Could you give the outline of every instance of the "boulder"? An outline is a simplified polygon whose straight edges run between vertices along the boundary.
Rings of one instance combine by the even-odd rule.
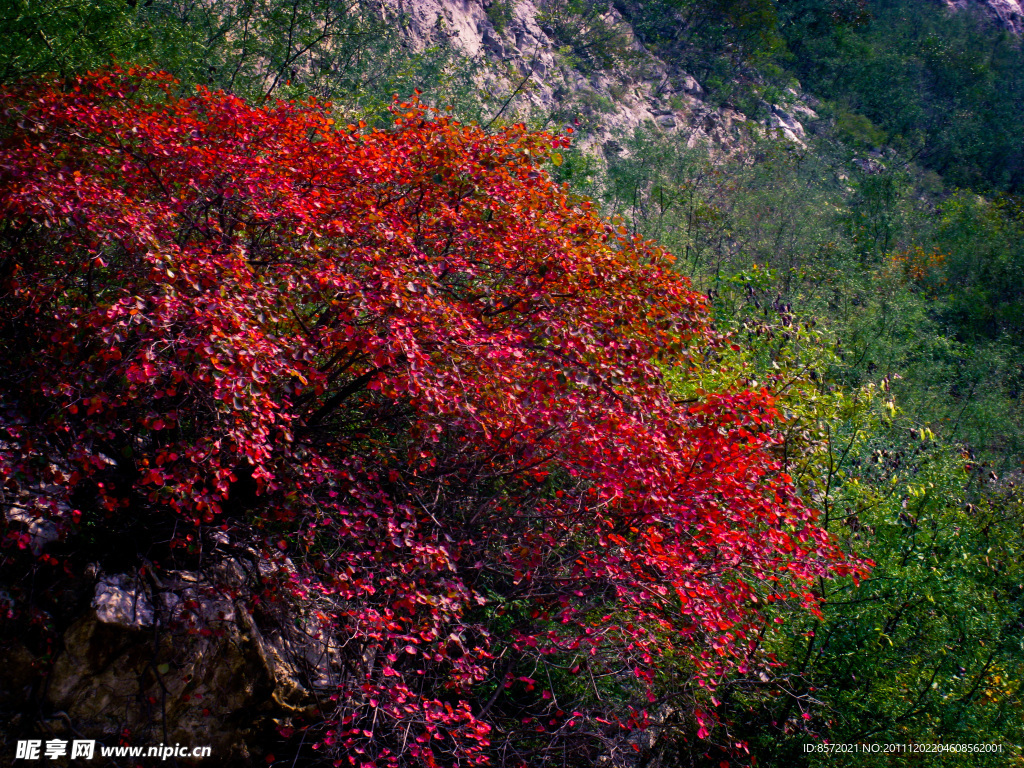
[[[72,624],[63,636],[63,646],[48,675],[45,699],[51,710],[60,716],[49,724],[58,734],[65,725],[81,738],[92,738],[104,743],[117,743],[127,729],[132,745],[160,744],[209,745],[217,765],[250,765],[262,758],[261,751],[277,725],[295,716],[312,714],[314,700],[299,681],[301,674],[287,659],[286,649],[263,633],[245,607],[215,592],[195,574],[177,573],[157,586],[151,581],[132,574],[104,575],[98,580],[91,610]]]
[[[1020,0],[945,0],[946,6],[954,11],[958,11],[973,8],[978,8],[994,22],[1006,29],[1014,35],[1020,37],[1024,31],[1024,2]]]

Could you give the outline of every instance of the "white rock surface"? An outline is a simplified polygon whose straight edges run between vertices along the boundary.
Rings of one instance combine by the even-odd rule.
[[[589,74],[573,67],[560,49],[560,43],[542,28],[540,7],[535,0],[513,0],[510,17],[499,32],[489,17],[483,0],[387,0],[407,18],[406,34],[413,47],[421,50],[432,45],[451,45],[477,65],[477,87],[495,94],[498,106],[516,89],[520,91],[501,116],[522,120],[532,114],[549,114],[557,108],[569,106],[587,130],[586,145],[599,146],[631,133],[638,127],[653,126],[668,134],[678,135],[689,146],[704,144],[729,152],[740,144],[737,125],[746,122],[746,117],[733,109],[715,108],[703,101],[704,89],[692,75],[670,66],[643,48],[624,18],[611,5],[602,20],[618,29],[632,56],[630,63]],[[802,146],[806,134],[800,119],[814,110],[789,108],[771,117],[772,124],[786,138]]]
[[[125,573],[102,577],[96,586],[92,606],[100,622],[132,628],[143,628],[152,626],[154,618],[154,609],[151,601],[137,580]]]
[[[1020,0],[945,0],[946,6],[953,10],[962,10],[972,8],[980,8],[996,22],[1018,37],[1024,33],[1024,2]]]
[[[9,509],[6,513],[6,518],[9,524],[13,523],[23,527],[29,538],[29,547],[34,555],[39,556],[48,544],[59,539],[59,534],[56,526],[51,520],[31,514],[23,510]]]

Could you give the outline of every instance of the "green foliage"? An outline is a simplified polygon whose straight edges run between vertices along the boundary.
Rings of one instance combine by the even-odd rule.
[[[765,140],[733,159],[710,158],[704,150],[680,148],[662,137],[638,132],[610,162],[604,191],[607,208],[626,218],[636,232],[664,243],[678,258],[677,266],[705,290],[721,292],[725,278],[760,264],[774,275],[769,305],[777,299],[804,317],[815,317],[830,328],[839,343],[836,381],[853,388],[888,377],[906,411],[951,439],[965,444],[1002,467],[1019,465],[1024,452],[1024,404],[1022,400],[1021,289],[1021,221],[1014,197],[990,203],[970,194],[952,195],[936,209],[918,194],[913,170],[900,170],[889,156],[872,173],[846,161],[849,156],[820,143],[814,153],[795,152],[789,144]]]
[[[485,11],[489,20],[499,34],[503,33],[507,26],[513,17],[513,7],[510,0],[491,0],[485,7]]]
[[[940,248],[949,254],[946,276],[948,281],[949,305],[944,312],[950,323],[964,339],[992,339],[1007,337],[1019,344],[1024,343],[1024,216],[1019,198],[1004,197],[991,202],[966,192],[952,196],[941,204],[936,240]]]
[[[784,33],[787,43],[792,50],[800,50],[804,45],[839,40],[849,31],[868,24],[871,18],[865,0],[776,0],[780,31]]]
[[[886,133],[876,126],[865,116],[845,110],[839,110],[837,117],[837,127],[839,134],[845,141],[853,146],[872,148],[880,148],[886,144],[888,138]]]
[[[579,194],[595,194],[598,190],[598,181],[601,177],[601,169],[598,162],[592,153],[580,149],[578,145],[573,145],[565,150],[560,154],[561,162],[553,165],[549,170],[553,179],[561,183],[566,183]]]
[[[193,40],[168,18],[171,8],[165,3],[152,10],[149,3],[141,9],[124,0],[12,0],[0,6],[0,32],[5,42],[0,54],[0,82],[8,82],[33,74],[54,71],[66,76],[75,72],[108,64],[112,56],[123,59],[158,58],[170,64],[190,64],[183,61]]]
[[[906,174],[887,170],[861,174],[855,181],[855,192],[846,200],[847,212],[843,218],[861,264],[880,263],[886,256],[899,248],[908,246],[909,220],[915,215],[915,202],[909,194],[912,188]]]
[[[449,52],[435,47],[416,54],[408,50],[400,35],[404,16],[381,5],[355,0],[218,0],[198,4],[175,0],[151,0],[141,3],[118,0],[18,0],[0,15],[0,27],[9,43],[0,54],[0,81],[8,82],[41,72],[56,71],[65,76],[108,64],[112,58],[151,64],[172,73],[186,88],[196,83],[224,89],[251,99],[316,97],[330,101],[354,119],[383,120],[393,95],[430,85],[433,99],[460,107],[471,117],[480,110],[470,82],[468,62],[461,62]]]
[[[636,135],[627,154],[610,163],[607,204],[629,218],[636,231],[672,245],[685,271],[710,292],[718,326],[731,331],[740,351],[714,359],[707,386],[765,385],[782,394],[789,419],[782,450],[794,477],[844,544],[878,563],[870,581],[822,584],[823,618],[793,621],[780,605],[788,630],[783,641],[763,649],[784,666],[733,679],[716,694],[722,724],[698,765],[718,765],[731,741],[746,740],[760,765],[903,765],[908,756],[804,752],[807,743],[928,743],[941,742],[1020,744],[1024,727],[1018,700],[1024,668],[1020,621],[1024,613],[1024,572],[1020,569],[1021,503],[1010,483],[984,480],[990,470],[968,460],[959,443],[992,463],[997,472],[1016,472],[1023,457],[1019,294],[1020,220],[1012,197],[990,202],[968,193],[952,195],[935,210],[919,198],[913,172],[883,168],[863,172],[826,146],[807,156],[769,141],[733,162],[672,146],[652,136]],[[924,765],[1004,765],[1021,755],[1019,753],[918,755]],[[682,741],[670,741],[665,755],[695,759]]]
[[[570,65],[587,72],[613,69],[630,65],[635,59],[628,30],[610,10],[610,5],[593,0],[543,0],[536,21],[560,45],[560,51]]]
[[[795,624],[785,656],[804,682],[795,692],[813,733],[835,742],[915,743],[1002,743],[1010,754],[922,756],[926,765],[1005,765],[1021,741],[1022,721],[1017,697],[1024,674],[1024,647],[1020,640],[1024,587],[1018,548],[1024,516],[1011,487],[984,485],[957,452],[932,442],[929,430],[915,428],[909,441],[907,421],[875,418],[875,426],[862,418],[837,423],[823,458],[829,468],[820,502],[838,534],[877,564],[869,580],[825,587],[824,621]],[[810,758],[807,765],[891,765],[894,755],[817,755]],[[796,760],[806,739],[788,738],[771,748],[775,757]],[[796,707],[771,710],[782,737],[787,733],[787,720]]]
[[[715,289],[722,277],[758,264],[776,270],[781,289],[787,295],[801,290],[818,297],[835,283],[837,270],[843,270],[852,258],[849,240],[844,238],[845,197],[830,156],[794,152],[790,144],[767,139],[753,144],[745,154],[731,158],[711,158],[703,147],[688,149],[657,135],[639,132],[625,145],[629,152],[610,160],[605,200],[609,208],[627,218],[636,232],[661,241],[677,255],[679,268],[705,289]]]
[[[537,19],[543,30],[559,44],[559,52],[570,66],[586,68],[588,64],[597,69],[611,68],[613,59],[601,56],[601,43],[606,41],[606,26],[602,21],[602,16],[606,9],[596,3],[585,2],[584,0],[559,0],[547,3],[542,7]]]
[[[641,37],[652,46],[678,60],[703,82],[713,74],[727,76],[741,65],[764,60],[779,49],[783,39],[778,35],[778,19],[775,2],[771,0],[715,0],[708,2],[693,0],[656,0],[635,9],[630,18]],[[715,56],[722,57],[725,61],[713,62]]]
[[[628,7],[630,19],[644,43],[695,75],[710,90],[712,99],[721,102],[755,102],[758,91],[796,76],[810,92],[835,102],[838,134],[854,146],[878,147],[891,143],[958,186],[982,190],[1018,191],[1024,182],[1024,53],[1009,34],[965,11],[951,15],[939,6],[910,0],[718,0],[710,3],[691,0],[655,0]]]
[[[787,64],[813,93],[841,102],[840,128],[856,142],[876,143],[884,136],[956,185],[982,190],[1019,190],[1024,178],[1024,51],[1007,33],[965,11],[950,15],[939,6],[909,0],[875,1],[868,3],[871,16],[860,23],[823,31],[814,23],[798,23],[798,19],[818,18],[808,10],[781,28],[792,56]]]
[[[1019,696],[1024,675],[1024,571],[1018,549],[1024,527],[1024,501],[1013,482],[1003,481],[898,412],[888,380],[855,388],[837,386],[831,375],[845,367],[829,334],[794,316],[786,304],[771,300],[776,275],[757,267],[723,279],[715,302],[717,323],[742,343],[717,364],[714,386],[733,379],[745,387],[757,382],[782,395],[787,419],[783,450],[790,473],[844,546],[876,563],[870,579],[821,582],[822,617],[800,617],[782,604],[775,609],[788,630],[778,641],[768,640],[764,651],[782,666],[733,679],[715,694],[721,723],[699,765],[717,766],[731,741],[746,740],[757,765],[827,766],[882,766],[906,764],[908,754],[814,751],[826,740],[834,744],[1001,744],[1003,752],[917,754],[912,757],[920,765],[1001,766],[1019,760],[1024,724]]]

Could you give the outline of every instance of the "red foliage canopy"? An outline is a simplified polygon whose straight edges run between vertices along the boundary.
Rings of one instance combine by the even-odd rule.
[[[814,578],[848,568],[773,457],[775,406],[767,392],[710,393],[682,403],[666,388],[661,365],[692,366],[690,352],[715,343],[702,298],[668,268],[668,255],[600,218],[592,205],[551,182],[541,164],[568,139],[511,128],[492,134],[412,104],[396,105],[394,128],[335,127],[327,109],[311,104],[255,107],[222,92],[179,98],[169,77],[119,69],[67,83],[43,82],[4,93],[0,145],[0,454],[7,489],[53,520],[65,542],[90,533],[93,548],[166,567],[184,563],[216,532],[262,546],[280,578],[252,599],[284,599],[343,648],[335,711],[320,739],[359,765],[482,763],[494,755],[536,765],[548,754],[582,754],[623,725],[643,725],[646,705],[667,693],[657,680],[670,664],[710,683],[734,666],[752,664],[764,626],[760,605],[779,594],[808,596]]]

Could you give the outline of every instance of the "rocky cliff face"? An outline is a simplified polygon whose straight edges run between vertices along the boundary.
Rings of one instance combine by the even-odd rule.
[[[585,143],[602,145],[614,152],[615,139],[645,125],[678,137],[688,145],[705,144],[728,152],[738,147],[743,131],[769,129],[802,146],[805,132],[803,121],[817,116],[795,91],[790,91],[788,103],[770,106],[770,118],[757,125],[735,109],[711,106],[704,98],[704,89],[692,75],[646,51],[623,16],[610,5],[597,21],[608,34],[614,34],[625,56],[612,67],[586,67],[572,57],[541,5],[531,0],[522,0],[499,6],[500,0],[391,0],[407,21],[406,33],[414,46],[421,49],[431,45],[451,45],[478,67],[477,82],[481,90],[494,96],[495,112],[524,116],[531,111],[581,121],[587,129]]]
[[[255,571],[266,572],[268,563],[229,558],[210,573],[172,572],[159,579],[139,573],[93,574],[94,584],[77,586],[79,594],[92,602],[68,613],[76,617],[62,634],[51,658],[30,647],[32,643],[17,637],[2,638],[0,651],[8,663],[0,667],[0,712],[6,719],[0,737],[3,754],[15,754],[10,735],[95,740],[100,744],[209,746],[218,766],[246,766],[263,762],[265,749],[292,718],[314,714],[316,701],[310,690],[327,668],[332,649],[308,637],[298,646],[290,638],[289,627],[265,615],[254,616],[235,596],[252,594]],[[34,732],[23,707],[26,701],[35,701],[43,714]],[[69,765],[67,758],[53,764]]]
[[[978,10],[990,17],[993,21],[1019,37],[1024,33],[1024,3],[1020,0],[944,0],[945,5],[954,11],[971,10]]]
[[[477,68],[476,80],[481,91],[492,94],[495,112],[523,117],[532,111],[555,123],[567,118],[584,124],[584,145],[604,146],[606,152],[617,147],[616,139],[644,126],[678,137],[690,147],[701,143],[730,153],[742,146],[744,133],[769,131],[803,148],[808,123],[817,120],[812,99],[790,89],[776,104],[763,104],[766,118],[755,122],[733,108],[712,106],[705,98],[705,90],[692,75],[646,49],[624,17],[610,4],[598,20],[607,34],[617,35],[620,48],[628,52],[612,66],[590,67],[581,64],[560,36],[550,0],[385,0],[407,20],[405,31],[414,48],[449,44]],[[952,10],[977,10],[1019,37],[1024,31],[1024,0],[942,0]]]

